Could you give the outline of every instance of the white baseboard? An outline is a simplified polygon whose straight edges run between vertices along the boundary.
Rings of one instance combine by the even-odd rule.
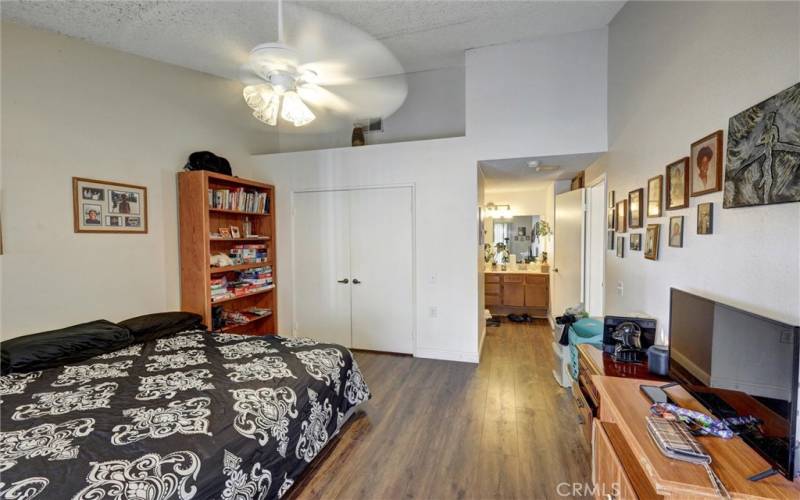
[[[455,361],[473,363],[479,363],[480,356],[479,352],[469,353],[470,352],[457,351],[434,349],[416,349],[415,357],[430,359],[434,359],[450,361]]]
[[[482,350],[484,343],[484,342],[486,335],[486,328],[485,324],[484,324],[481,335],[479,344],[478,353],[478,360],[479,362],[482,355]]]

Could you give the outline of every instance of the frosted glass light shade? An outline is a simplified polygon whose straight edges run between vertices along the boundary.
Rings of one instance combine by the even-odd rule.
[[[296,92],[292,91],[288,91],[283,96],[283,104],[281,114],[282,118],[293,123],[297,127],[305,125],[311,122],[316,118],[315,116],[302,100]]]
[[[254,111],[253,116],[259,120],[271,126],[276,126],[280,104],[280,95],[273,94],[265,101],[263,105]]]

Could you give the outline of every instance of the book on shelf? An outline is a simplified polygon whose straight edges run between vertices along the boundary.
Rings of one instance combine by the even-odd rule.
[[[210,283],[211,301],[214,302],[247,295],[272,288],[274,284],[271,266],[264,266],[235,273],[237,278],[230,280],[224,277],[212,279]]]
[[[244,212],[270,214],[270,198],[268,193],[243,188],[233,189],[214,189],[208,188],[208,199],[209,207],[217,209],[233,210]]]

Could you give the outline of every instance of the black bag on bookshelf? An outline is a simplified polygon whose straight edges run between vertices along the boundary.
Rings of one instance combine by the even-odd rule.
[[[231,167],[229,161],[223,157],[218,156],[209,151],[199,151],[189,155],[188,161],[184,167],[185,170],[193,171],[202,170],[210,171],[216,173],[228,175],[232,175]]]

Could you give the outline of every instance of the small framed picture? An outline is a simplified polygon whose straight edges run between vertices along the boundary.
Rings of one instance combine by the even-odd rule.
[[[226,227],[220,227],[219,230],[219,234],[221,238],[230,238],[232,237],[230,228]]]
[[[240,238],[241,234],[238,226],[230,226],[230,234],[232,238]]]
[[[608,193],[608,208],[612,210],[615,206],[615,191],[611,190]]]
[[[641,251],[641,233],[634,233],[630,235],[630,250],[633,251]]]
[[[648,217],[662,217],[662,207],[663,175],[658,175],[648,180],[648,191],[647,195],[648,199],[647,204],[647,213]]]
[[[722,130],[719,130],[693,143],[690,150],[691,172],[691,196],[694,197],[722,190]]]
[[[681,248],[683,247],[683,224],[684,216],[674,216],[670,218],[669,229],[669,239],[668,239],[670,247]]]
[[[710,203],[702,203],[697,205],[697,234],[701,235],[712,234],[713,232],[713,203],[709,202]]]
[[[82,232],[99,233],[103,232],[116,233],[128,232],[133,233],[147,233],[148,229],[147,200],[147,187],[109,181],[72,177],[74,232],[78,233]]]
[[[624,233],[627,231],[627,200],[622,200],[618,202],[617,201],[615,210],[616,216],[615,228],[617,232]]]
[[[628,224],[631,229],[636,228],[641,228],[643,224],[643,214],[642,207],[644,195],[644,190],[640,188],[629,193],[628,198],[628,206],[629,210],[628,215]]]
[[[617,236],[616,247],[616,256],[620,258],[624,258],[624,240],[625,240],[624,236]]]
[[[615,218],[616,216],[614,207],[608,209],[608,229],[610,230],[614,230],[615,228],[616,223]]]
[[[670,164],[666,168],[666,209],[671,210],[689,207],[689,158],[687,157]]]
[[[612,229],[608,231],[607,240],[607,250],[611,251],[614,250],[614,241],[615,233]]]
[[[658,254],[660,234],[660,224],[648,224],[645,233],[645,241],[644,258],[651,260],[658,260]]]

